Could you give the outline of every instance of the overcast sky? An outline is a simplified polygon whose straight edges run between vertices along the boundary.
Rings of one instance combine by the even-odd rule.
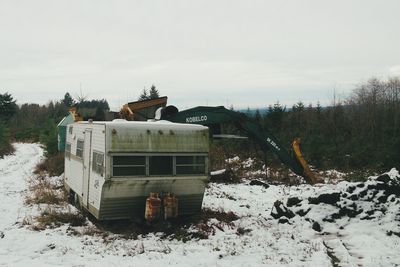
[[[143,88],[155,83],[161,94],[169,96],[169,103],[185,108],[201,105],[232,105],[237,108],[256,107],[265,107],[278,101],[289,106],[298,101],[329,104],[335,89],[338,94],[346,95],[354,86],[373,76],[383,78],[400,74],[400,0],[372,1],[368,0],[352,1],[295,0],[291,1],[216,1],[166,1],[102,1],[98,0],[60,1],[36,1],[0,0],[0,93],[9,92],[21,103],[45,103],[52,99],[61,99],[67,90],[75,97],[82,93],[92,99],[106,98],[115,111],[124,103],[136,100]]]

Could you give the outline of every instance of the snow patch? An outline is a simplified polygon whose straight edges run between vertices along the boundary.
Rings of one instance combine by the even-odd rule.
[[[52,266],[56,265],[69,266],[93,266],[98,265],[125,266],[173,265],[182,266],[328,266],[332,264],[331,253],[339,258],[341,265],[384,266],[400,264],[398,254],[399,238],[395,233],[399,227],[399,204],[396,197],[388,196],[389,205],[385,205],[386,210],[377,211],[372,220],[362,220],[360,215],[350,219],[346,217],[339,218],[332,222],[325,222],[326,215],[334,213],[338,210],[337,206],[325,203],[316,205],[308,203],[308,198],[314,198],[322,194],[345,192],[349,188],[355,186],[351,194],[360,194],[367,187],[379,183],[371,180],[365,183],[350,183],[343,181],[334,186],[330,184],[315,186],[303,184],[297,186],[271,185],[267,188],[245,184],[223,184],[211,183],[207,186],[203,206],[214,211],[234,212],[239,218],[229,223],[223,223],[217,219],[211,219],[206,223],[214,230],[208,239],[190,239],[185,242],[174,239],[163,239],[161,233],[152,233],[127,239],[115,234],[109,234],[103,238],[101,234],[87,235],[74,235],[73,231],[83,232],[95,229],[94,225],[82,227],[72,227],[66,224],[57,228],[40,231],[33,231],[22,225],[24,218],[35,215],[43,206],[23,206],[23,198],[28,193],[26,180],[31,177],[34,166],[42,159],[43,151],[38,144],[16,144],[16,154],[0,160],[0,210],[3,216],[0,222],[0,265],[25,266]],[[288,199],[296,196],[301,202],[294,200],[289,208],[296,215],[282,225],[270,215],[277,199],[282,202],[277,207],[284,208]],[[378,203],[365,201],[359,204],[361,209],[365,210]],[[399,177],[397,169],[387,173],[392,179]],[[321,226],[321,233],[312,229],[315,221]],[[337,205],[346,205],[347,198],[341,198]],[[309,211],[304,217],[297,214],[300,210]],[[244,165],[250,167],[252,163],[249,159]],[[384,195],[377,194],[372,198],[376,199]],[[53,179],[58,184],[61,177]],[[188,231],[197,231],[194,226]],[[239,162],[238,157],[230,160]]]

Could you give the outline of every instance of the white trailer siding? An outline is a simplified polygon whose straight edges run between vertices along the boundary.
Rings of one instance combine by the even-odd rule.
[[[105,124],[93,124],[92,138],[91,151],[90,177],[89,184],[89,204],[93,206],[97,211],[100,207],[101,199],[101,189],[105,181],[105,177],[106,173],[107,165],[104,164],[106,155],[105,146],[106,148],[105,139]],[[94,152],[101,155],[103,159],[103,170],[102,174],[93,170],[93,166],[95,165],[93,154]]]
[[[179,199],[179,214],[188,214],[200,211],[206,183],[208,179],[208,154],[209,150],[208,135],[208,128],[200,125],[179,124],[167,122],[115,122],[74,123],[68,126],[66,143],[71,145],[71,157],[66,157],[65,172],[66,185],[81,199],[83,204],[97,219],[139,218],[144,216],[145,202],[151,191],[161,194],[169,192],[174,193]],[[141,165],[118,165],[120,161],[128,161],[140,159]],[[77,144],[84,140],[84,152],[77,150]],[[96,163],[99,158],[102,163],[102,168],[98,169]],[[167,172],[163,173],[163,168],[167,168]],[[72,126],[72,132],[68,128]],[[141,173],[136,173],[138,169]]]
[[[67,132],[66,143],[71,145],[71,149],[70,156],[67,156],[68,152],[67,151],[65,162],[65,179],[67,184],[81,199],[82,203],[86,208],[89,204],[98,210],[100,206],[101,196],[101,189],[104,183],[105,177],[105,171],[102,175],[92,171],[93,161],[93,152],[95,151],[103,154],[105,158],[105,124],[100,124],[75,123],[68,125]],[[87,168],[89,168],[89,176],[87,182],[83,174],[85,170],[83,155],[84,156],[86,151],[84,151],[82,157],[78,155],[77,150],[78,142],[83,140],[85,148],[85,142],[90,142],[88,154],[90,155]],[[85,131],[91,131],[91,136],[90,140],[85,140]],[[88,188],[88,194],[84,194],[83,189]],[[84,186],[85,181],[88,183],[88,187]],[[88,197],[88,199],[83,199],[84,195]]]
[[[71,149],[69,153],[66,149],[65,162],[65,181],[68,186],[75,192],[81,197],[82,190],[83,178],[82,180],[83,170],[83,161],[82,157],[77,156],[77,144],[78,140],[83,140],[84,137],[82,133],[83,129],[79,125],[74,123],[67,126],[66,146],[70,145]]]

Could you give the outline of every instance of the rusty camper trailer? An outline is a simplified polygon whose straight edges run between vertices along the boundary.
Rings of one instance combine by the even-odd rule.
[[[67,125],[65,144],[65,186],[72,201],[78,206],[88,211],[98,220],[131,219],[143,218],[148,212],[146,205],[149,201],[149,195],[161,198],[174,195],[175,200],[165,202],[177,203],[177,215],[185,215],[200,212],[204,194],[205,186],[208,176],[209,132],[207,127],[200,125],[182,124],[165,121],[129,121],[118,119],[113,121],[85,122],[75,122]]]

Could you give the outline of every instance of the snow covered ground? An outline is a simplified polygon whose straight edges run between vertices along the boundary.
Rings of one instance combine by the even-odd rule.
[[[240,217],[231,223],[220,222],[211,218],[208,223],[215,231],[208,239],[193,239],[186,242],[161,238],[161,234],[153,233],[133,239],[126,239],[113,234],[104,239],[101,235],[71,235],[68,225],[42,231],[34,231],[22,224],[25,219],[38,213],[38,207],[24,205],[24,197],[29,194],[27,181],[32,175],[32,169],[44,155],[42,150],[37,144],[15,144],[16,150],[15,154],[0,160],[0,210],[2,215],[0,221],[0,266],[151,266],[168,265],[191,266],[333,266],[400,266],[400,237],[395,234],[400,232],[399,211],[400,205],[397,196],[389,196],[386,203],[375,203],[359,200],[354,200],[360,212],[353,217],[344,216],[330,221],[325,219],[340,212],[340,205],[356,206],[349,200],[350,194],[341,194],[339,204],[310,204],[309,196],[316,198],[320,195],[347,191],[353,184],[341,181],[338,185],[311,186],[307,185],[293,186],[251,186],[246,183],[231,185],[210,183],[207,189],[203,205],[207,208],[228,212],[232,211]],[[282,201],[284,208],[290,209],[295,215],[284,223],[283,217],[276,219],[271,215],[276,200]],[[370,185],[375,185],[373,181],[360,185],[354,184],[353,194],[360,193]],[[370,220],[364,217],[374,203],[379,206],[379,210],[372,214]],[[297,197],[300,202],[288,208],[287,199]],[[295,213],[302,209],[310,211],[301,217]],[[320,225],[321,231],[311,229],[316,221]],[[392,170],[389,177],[397,177],[397,171]],[[380,191],[374,195],[379,197]]]

